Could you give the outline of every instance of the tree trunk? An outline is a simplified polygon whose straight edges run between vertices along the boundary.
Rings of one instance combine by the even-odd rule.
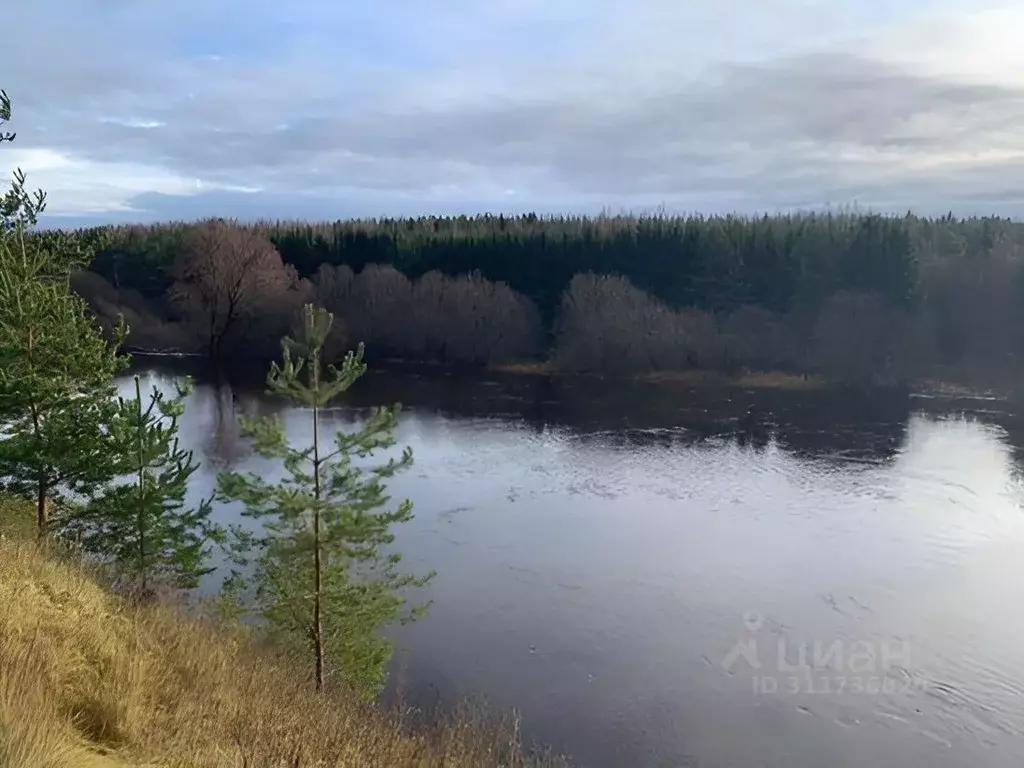
[[[318,693],[322,692],[324,687],[324,653],[323,630],[322,579],[322,571],[320,531],[320,502],[321,492],[319,471],[320,465],[318,439],[318,408],[314,404],[313,413],[314,473],[314,490],[315,500],[313,514],[314,552],[314,611],[313,634],[315,654],[315,686]],[[316,378],[315,368],[313,374]],[[314,382],[315,387],[319,382]]]
[[[137,432],[138,492],[139,498],[136,523],[137,527],[139,558],[139,569],[142,593],[146,593],[147,583],[147,572],[145,538],[146,538],[144,501],[145,483],[145,461],[143,451],[143,418],[140,381],[139,377],[135,375],[134,380],[137,400],[136,404]]]
[[[315,573],[314,633],[315,658],[316,692],[322,692],[324,687],[324,655],[323,632],[322,597],[321,557],[319,535],[319,510],[314,511],[315,539],[314,563]]]

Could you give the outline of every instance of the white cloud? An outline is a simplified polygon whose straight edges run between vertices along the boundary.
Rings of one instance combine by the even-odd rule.
[[[937,15],[910,23],[898,25],[867,42],[866,53],[880,60],[903,66],[925,77],[939,77],[959,82],[983,83],[1016,88],[1024,86],[1024,7],[1007,7],[962,14]]]
[[[162,127],[166,125],[164,122],[155,120],[147,120],[139,118],[102,118],[101,122],[132,128],[146,129],[150,129]]]
[[[28,187],[46,189],[48,198],[47,213],[56,215],[85,213],[128,212],[137,210],[131,202],[138,195],[148,193],[176,196],[188,196],[197,194],[201,191],[227,191],[249,193],[260,192],[258,188],[227,184],[200,184],[199,179],[191,180],[160,167],[130,163],[96,162],[67,155],[46,149],[20,149],[13,149],[4,156],[28,175]]]

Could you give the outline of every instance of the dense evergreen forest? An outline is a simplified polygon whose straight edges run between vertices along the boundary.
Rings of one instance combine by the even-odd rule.
[[[204,350],[216,356],[265,353],[306,297],[333,310],[341,320],[337,349],[365,340],[372,355],[487,364],[542,359],[562,369],[632,372],[691,368],[812,372],[838,379],[893,383],[926,376],[985,378],[1011,375],[1024,344],[1024,225],[1009,220],[899,217],[852,213],[747,217],[620,216],[544,218],[533,215],[338,221],[333,223],[265,222],[244,225],[220,220],[84,230],[75,234],[96,253],[89,272],[76,278],[76,288],[108,322],[121,310],[135,330],[134,346]]]

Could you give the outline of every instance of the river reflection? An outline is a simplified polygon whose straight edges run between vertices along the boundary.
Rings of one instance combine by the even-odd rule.
[[[407,700],[425,709],[481,694],[497,707],[518,707],[529,735],[572,753],[583,766],[732,766],[1020,765],[1024,757],[1024,616],[1018,607],[1024,576],[1024,534],[1020,469],[1024,430],[1013,406],[1000,402],[932,400],[904,394],[714,390],[526,376],[476,377],[406,372],[368,374],[329,418],[337,427],[356,423],[366,406],[401,401],[405,406],[398,441],[413,448],[417,463],[391,485],[395,495],[414,499],[417,518],[398,535],[408,568],[440,572],[428,591],[434,605],[427,619],[394,633],[401,646],[392,679]],[[184,439],[204,462],[192,492],[208,494],[220,466],[275,472],[237,437],[236,415],[279,413],[296,439],[306,430],[306,416],[244,384],[219,388],[201,380],[182,425]],[[159,384],[175,373],[147,365],[144,376]],[[221,520],[234,519],[236,509],[220,508]],[[859,671],[849,669],[852,654],[860,651]],[[814,659],[815,644],[832,655]]]

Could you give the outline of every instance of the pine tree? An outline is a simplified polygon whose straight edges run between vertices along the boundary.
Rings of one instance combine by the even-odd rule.
[[[30,194],[25,188],[25,174],[18,168],[14,173],[11,188],[0,199],[0,235],[5,235],[18,226],[27,227],[34,225],[38,215],[45,207],[45,193],[40,190]],[[11,101],[6,91],[0,89],[0,125],[10,120],[12,108]],[[14,141],[17,136],[14,132],[0,130],[0,144]]]
[[[168,398],[154,387],[145,403],[138,375],[134,379],[135,396],[130,398],[119,398],[117,417],[111,422],[109,438],[119,457],[118,474],[130,478],[132,482],[112,485],[69,519],[64,529],[86,551],[113,562],[121,573],[133,580],[144,593],[157,581],[163,580],[181,588],[195,588],[201,576],[213,570],[205,565],[209,555],[208,544],[219,539],[219,529],[210,522],[211,500],[204,500],[193,509],[185,505],[189,479],[198,468],[191,452],[179,447],[178,420],[184,410],[183,400],[192,390],[190,380],[179,384],[174,397]]]
[[[112,477],[115,458],[104,432],[114,413],[113,377],[127,362],[116,350],[125,330],[122,324],[117,330],[114,345],[106,342],[83,302],[69,291],[70,270],[82,261],[82,254],[71,247],[71,241],[61,237],[49,238],[45,248],[41,239],[26,236],[45,206],[45,193],[27,193],[24,174],[16,170],[11,190],[0,201],[0,489],[35,499],[40,538],[47,533],[52,501],[89,494]],[[10,100],[0,91],[0,122],[10,117]],[[3,134],[5,142],[14,139],[13,134]]]
[[[328,311],[305,306],[304,336],[301,342],[284,339],[282,365],[273,364],[268,377],[268,391],[309,409],[312,441],[299,449],[289,445],[279,419],[243,420],[242,429],[262,456],[282,460],[287,478],[276,484],[254,474],[222,473],[219,485],[219,498],[244,502],[244,514],[261,525],[255,534],[234,528],[239,563],[255,569],[257,608],[275,634],[305,650],[312,657],[316,690],[322,691],[333,663],[346,686],[368,698],[382,688],[392,647],[377,631],[386,623],[419,615],[423,607],[405,611],[404,589],[424,585],[433,574],[420,578],[397,572],[401,555],[382,551],[393,542],[392,525],[412,519],[412,505],[407,499],[391,510],[384,481],[411,465],[412,453],[407,447],[399,458],[371,466],[364,461],[377,451],[393,447],[399,407],[376,409],[357,432],[335,434],[332,447],[320,437],[322,408],[352,385],[365,371],[362,346],[346,355],[340,368],[323,369],[321,355],[334,318]]]

